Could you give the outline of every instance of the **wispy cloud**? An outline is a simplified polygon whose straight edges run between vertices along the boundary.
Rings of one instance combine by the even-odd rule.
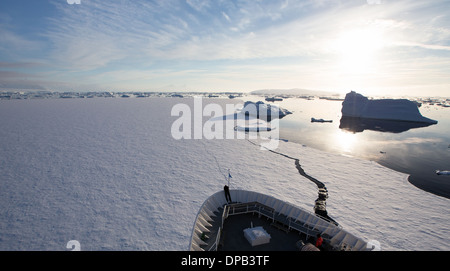
[[[229,16],[224,12],[222,12],[222,14],[227,21],[230,22],[231,22],[231,20]]]
[[[198,11],[202,11],[206,8],[210,6],[210,2],[212,1],[206,0],[186,0],[186,1],[189,5],[190,6],[194,9]]]
[[[49,73],[39,75],[48,77],[40,81],[63,80],[69,84],[82,81],[97,85],[132,85],[145,88],[149,85],[180,85],[191,84],[196,87],[211,86],[219,82],[222,86],[243,85],[250,90],[254,85],[250,82],[263,82],[271,87],[282,81],[286,88],[305,87],[320,89],[340,85],[345,89],[357,75],[350,74],[343,77],[337,62],[341,54],[337,44],[347,32],[360,33],[375,31],[384,39],[379,41],[376,74],[358,74],[360,82],[371,82],[376,87],[380,78],[397,77],[395,84],[400,84],[400,79],[407,82],[409,76],[420,77],[425,82],[426,78],[439,77],[439,82],[445,83],[437,71],[450,71],[449,63],[439,59],[447,59],[450,46],[450,17],[445,13],[447,2],[443,1],[384,1],[379,5],[369,5],[364,1],[343,1],[321,0],[290,1],[198,0],[134,1],[119,0],[115,1],[83,0],[81,5],[69,5],[64,1],[51,1],[57,12],[46,20],[46,27],[39,35],[44,38],[36,40],[9,27],[0,27],[0,69],[30,74],[36,72],[23,63],[44,63]],[[424,58],[434,67],[418,65]],[[407,67],[417,67],[413,74]],[[22,64],[13,65],[14,61]]]
[[[220,2],[190,0],[186,3],[192,8],[191,12],[185,9],[180,10],[180,2],[169,2],[164,6],[140,1],[127,2],[126,9],[121,2],[101,2],[87,1],[76,7],[59,4],[61,16],[52,19],[53,27],[47,31],[47,36],[55,48],[52,52],[54,59],[84,69],[103,67],[111,63],[128,59],[146,58],[150,61],[157,59],[215,60],[220,59],[244,59],[298,55],[307,42],[306,34],[310,34],[318,28],[305,20],[294,20],[291,13],[285,22],[282,14],[287,2],[264,6],[257,2],[236,2],[231,5]],[[316,48],[315,44],[309,44],[308,48]],[[206,15],[195,13],[208,11]]]
[[[427,44],[423,44],[414,42],[397,42],[392,44],[398,46],[413,47],[417,47],[425,49],[435,50],[439,50],[450,51],[450,46],[444,45]]]
[[[16,33],[7,26],[0,24],[0,54],[5,56],[6,60],[21,59],[27,58],[30,59],[35,54],[40,51],[42,51],[45,46],[42,42],[29,39],[20,34]]]

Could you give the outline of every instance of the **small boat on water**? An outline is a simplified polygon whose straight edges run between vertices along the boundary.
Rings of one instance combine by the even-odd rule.
[[[306,210],[268,195],[256,192],[243,190],[230,190],[232,202],[227,202],[224,191],[217,192],[208,198],[200,208],[194,223],[189,250],[194,251],[282,251],[296,251],[319,250],[312,247],[318,234],[323,238],[323,244],[320,250],[355,251],[367,251],[379,248],[345,230],[339,225]]]

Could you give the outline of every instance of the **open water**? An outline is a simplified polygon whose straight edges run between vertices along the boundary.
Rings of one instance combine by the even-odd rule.
[[[290,98],[274,103],[294,113],[287,116],[280,121],[280,138],[326,151],[362,158],[375,161],[384,166],[410,175],[409,182],[417,187],[426,191],[443,197],[450,198],[450,175],[437,175],[435,170],[450,170],[450,108],[428,103],[423,104],[419,109],[423,116],[436,120],[439,124],[422,127],[413,123],[389,121],[370,121],[357,123],[343,119],[341,113],[342,101],[321,99],[316,98],[311,100],[299,98]],[[242,98],[245,100],[264,101],[263,97],[250,96]],[[333,121],[323,123],[311,122],[311,118],[329,120]]]

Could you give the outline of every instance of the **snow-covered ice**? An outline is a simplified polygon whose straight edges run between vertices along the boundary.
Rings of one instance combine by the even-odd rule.
[[[192,106],[192,99],[153,98],[149,99],[69,99],[0,101],[0,250],[67,250],[66,245],[71,240],[79,241],[81,250],[188,250],[192,228],[197,213],[203,202],[212,194],[222,189],[229,169],[232,176],[231,189],[238,188],[265,193],[312,211],[317,194],[317,186],[299,174],[292,160],[275,153],[262,150],[245,139],[176,140],[171,137],[171,126],[176,117],[170,116],[173,104],[182,102]],[[373,162],[324,152],[293,143],[280,141],[276,151],[299,159],[302,167],[307,173],[325,183],[328,190],[327,213],[349,231],[368,240],[378,240],[383,250],[450,250],[450,226],[449,200],[423,191],[409,184],[406,175],[383,167]],[[237,100],[207,100],[223,105]],[[261,143],[265,139],[250,139],[254,143]]]
[[[420,122],[434,124],[438,123],[436,121],[422,116],[416,104],[413,102],[406,99],[384,99],[370,100],[362,95],[353,91],[347,93],[344,101],[342,104],[342,115],[346,117],[351,117],[375,119],[394,120],[403,121]]]
[[[285,109],[280,107],[274,104],[265,104],[265,103],[261,101],[255,102],[257,103],[250,101],[245,101],[244,106],[241,111],[248,115],[257,117],[261,116],[261,118],[263,118],[267,120],[269,118],[273,119],[278,118],[282,118],[293,113]]]

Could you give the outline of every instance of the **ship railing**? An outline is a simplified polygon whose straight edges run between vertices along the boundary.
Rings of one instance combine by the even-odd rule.
[[[226,205],[224,212],[227,211],[227,217],[230,215],[236,215],[250,213],[258,213],[259,216],[263,215],[264,216],[273,220],[274,222],[275,218],[275,209],[255,201],[254,202],[242,203],[235,203]]]
[[[220,241],[225,220],[228,218],[229,214],[229,209],[230,209],[228,205],[225,205],[224,208],[223,213],[222,211],[221,225],[218,230],[215,241],[208,250],[209,251],[217,251]]]
[[[208,250],[209,251],[217,251],[219,245],[222,232],[223,227],[219,227],[217,235],[215,241]]]
[[[321,233],[324,240],[329,241],[332,246],[339,246],[344,243],[350,245],[352,249],[357,250],[365,249],[366,242],[342,229],[341,225],[336,225],[317,215],[302,209],[297,209],[292,205],[271,197],[259,193],[242,190],[230,190],[232,198],[239,202],[248,202],[242,203],[227,204],[222,190],[216,193],[205,201],[197,215],[194,225],[194,229],[192,233],[190,250],[202,250],[201,245],[205,245],[199,238],[200,233],[205,230],[200,218],[203,208],[208,214],[217,208],[224,207],[224,213],[222,213],[222,226],[219,230],[215,242],[208,250],[217,250],[220,243],[224,222],[229,215],[253,212],[271,219],[273,222],[277,221],[289,227],[311,236],[319,232]]]
[[[219,246],[223,228],[224,224],[224,222],[228,217],[229,209],[227,205],[225,205],[222,214],[222,218],[221,225],[218,229],[218,230],[214,243],[209,247],[208,251],[217,251]]]
[[[220,241],[225,220],[231,215],[235,215],[249,213],[258,213],[260,217],[262,215],[273,220],[274,222],[275,211],[274,209],[262,204],[258,202],[250,202],[248,203],[237,203],[225,205],[222,214],[222,218],[221,225],[218,230],[215,241],[210,247],[207,251],[217,251]]]
[[[310,216],[306,221],[297,220],[292,217],[280,214],[276,216],[276,212],[275,209],[261,203],[257,202],[249,202],[247,203],[237,203],[225,205],[222,217],[222,227],[225,220],[228,216],[232,215],[236,215],[250,213],[256,213],[260,216],[262,215],[272,220],[285,225],[288,227],[288,230],[294,229],[301,233],[305,234],[307,238],[315,236],[320,233],[324,235],[323,239],[328,240],[332,238],[327,233],[331,231],[329,230],[341,228],[327,222],[325,223],[319,223],[323,220],[315,218],[316,223],[311,223],[314,216]]]
[[[221,227],[223,228],[225,219],[227,219],[229,215],[229,209],[228,205],[225,205],[222,215]]]

